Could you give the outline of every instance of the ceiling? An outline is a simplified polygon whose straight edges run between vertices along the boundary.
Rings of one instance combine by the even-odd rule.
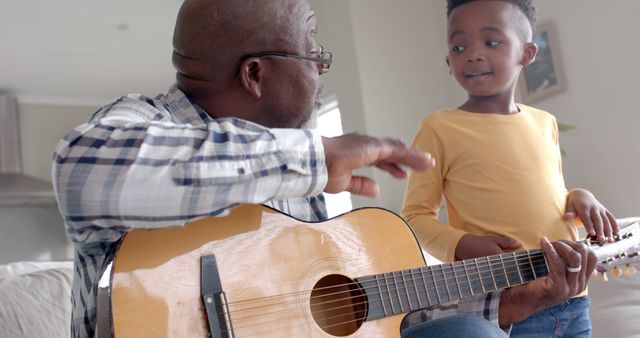
[[[169,87],[173,81],[175,75],[171,62],[171,38],[180,0],[1,0],[0,5],[0,56],[0,91],[9,92],[17,96],[21,102],[42,103],[85,104],[99,105],[128,92],[136,92],[153,96]]]

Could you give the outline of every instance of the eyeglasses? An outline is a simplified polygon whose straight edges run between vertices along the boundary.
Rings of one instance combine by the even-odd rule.
[[[324,50],[324,49],[321,45],[317,45],[317,51],[313,51],[312,54],[317,54],[319,57],[303,56],[290,54],[282,52],[261,52],[249,54],[242,57],[242,60],[253,57],[271,57],[269,56],[278,57],[292,58],[294,59],[315,62],[321,65],[324,71],[328,71],[332,63],[332,53]]]

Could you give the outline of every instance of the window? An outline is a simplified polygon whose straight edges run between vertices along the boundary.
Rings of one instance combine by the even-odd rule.
[[[317,124],[316,128],[322,136],[329,137],[339,136],[343,134],[341,119],[341,114],[338,106],[338,102],[335,96],[332,95],[323,99],[324,103],[317,112]],[[348,192],[341,192],[343,193],[333,194],[323,193],[326,201],[328,215],[330,218],[352,210],[351,194]]]

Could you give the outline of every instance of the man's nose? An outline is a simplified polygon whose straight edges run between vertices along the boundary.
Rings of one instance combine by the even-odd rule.
[[[323,64],[319,63],[318,62],[318,66],[319,74],[322,75],[326,74],[329,70],[330,69]]]

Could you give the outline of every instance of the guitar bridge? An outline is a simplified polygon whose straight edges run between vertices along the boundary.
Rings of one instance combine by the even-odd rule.
[[[201,256],[201,295],[206,317],[209,328],[210,336],[216,338],[234,338],[235,336],[231,322],[230,313],[225,293],[223,292],[220,278],[217,266],[215,255]]]

